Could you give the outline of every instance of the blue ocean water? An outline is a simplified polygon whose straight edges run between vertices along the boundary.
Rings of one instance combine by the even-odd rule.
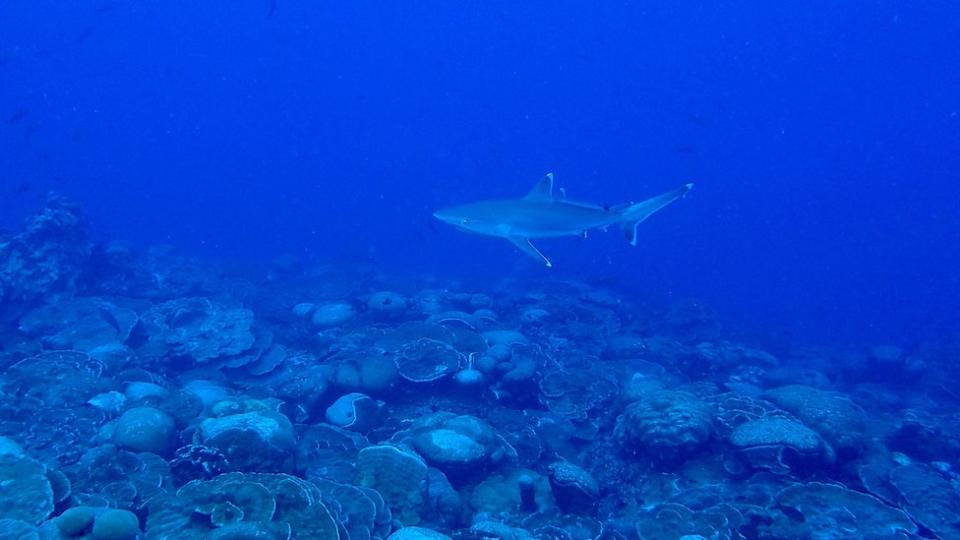
[[[146,538],[283,536],[286,523],[297,538],[669,538],[697,534],[710,538],[857,538],[960,537],[958,484],[957,375],[960,244],[960,8],[948,2],[518,2],[140,2],[113,0],[71,3],[41,0],[0,5],[0,386],[2,435],[0,477],[53,496],[30,505],[0,491],[0,537],[93,537],[98,524],[131,519]],[[522,197],[549,171],[570,198],[614,208],[693,183],[693,190],[640,225],[635,248],[616,230],[535,242],[554,264],[549,270],[502,239],[465,234],[433,218],[436,209],[477,200]],[[256,512],[288,488],[325,505],[280,509],[271,521]],[[234,488],[252,494],[199,513],[180,509]],[[247,431],[265,424],[280,425],[265,443]],[[69,532],[59,516],[71,509],[81,524]],[[815,509],[818,504],[848,509],[843,516]],[[434,531],[393,532],[417,524]]]

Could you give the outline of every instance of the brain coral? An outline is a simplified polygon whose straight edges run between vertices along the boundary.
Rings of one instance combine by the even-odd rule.
[[[676,465],[700,448],[713,434],[711,413],[708,405],[690,393],[670,390],[657,390],[646,395],[642,400],[629,404],[617,421],[615,435],[622,448],[630,454],[645,454],[662,464]]]
[[[790,385],[771,389],[761,396],[794,415],[805,424],[818,432],[829,442],[840,457],[851,457],[859,453],[865,443],[866,415],[862,409],[847,397],[841,394],[800,385]]]

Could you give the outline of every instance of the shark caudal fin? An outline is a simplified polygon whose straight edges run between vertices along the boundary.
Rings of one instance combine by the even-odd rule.
[[[639,203],[629,205],[623,211],[620,225],[628,242],[635,246],[637,242],[636,235],[637,226],[651,215],[672,202],[688,193],[694,184],[689,183],[674,190],[651,198]]]

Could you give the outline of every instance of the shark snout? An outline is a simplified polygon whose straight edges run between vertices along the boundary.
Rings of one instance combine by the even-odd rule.
[[[432,215],[437,219],[458,229],[467,232],[478,232],[477,227],[478,223],[468,212],[464,212],[461,208],[454,207],[438,210]]]
[[[438,211],[433,213],[433,217],[443,222],[450,223],[451,223],[451,219],[449,215],[446,214],[442,211]]]
[[[433,213],[433,215],[436,219],[446,223],[458,226],[462,225],[466,220],[460,215],[456,213],[445,210],[439,210]]]

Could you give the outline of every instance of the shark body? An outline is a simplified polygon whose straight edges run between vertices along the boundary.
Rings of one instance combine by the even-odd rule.
[[[619,225],[630,245],[636,245],[636,226],[657,211],[685,194],[692,188],[692,184],[686,184],[679,188],[636,204],[632,203],[610,207],[568,200],[554,191],[554,176],[549,172],[524,198],[483,201],[448,208],[435,212],[435,217],[464,231],[507,239],[524,252],[551,268],[552,264],[532,243],[530,239],[570,236],[585,236],[588,230]]]

